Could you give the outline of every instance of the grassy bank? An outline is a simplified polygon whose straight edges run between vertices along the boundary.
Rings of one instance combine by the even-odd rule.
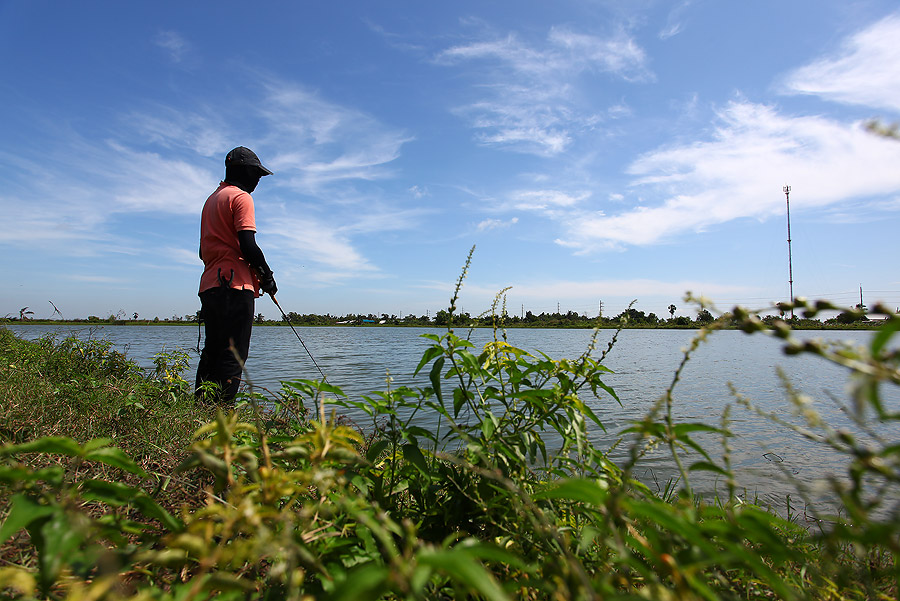
[[[0,588],[4,597],[28,599],[417,599],[896,599],[900,580],[900,446],[874,434],[864,442],[818,421],[810,399],[789,393],[787,400],[808,420],[801,434],[846,456],[846,478],[831,484],[845,507],[842,516],[815,515],[810,523],[784,518],[740,500],[730,463],[728,414],[703,423],[675,423],[671,410],[678,373],[667,395],[619,441],[630,459],[615,465],[586,435],[603,421],[583,400],[597,396],[601,403],[617,403],[615,392],[604,383],[606,349],[588,348],[582,356],[556,360],[511,347],[497,330],[494,341],[478,349],[451,331],[426,335],[432,342],[417,368],[428,375],[428,387],[390,389],[352,400],[327,383],[295,380],[261,407],[255,394],[246,394],[237,410],[220,413],[194,401],[177,356],[160,356],[155,374],[145,374],[100,342],[23,342],[0,329],[0,391],[8,401],[0,411],[0,520]],[[884,404],[879,387],[900,385],[900,354],[889,346],[900,319],[885,324],[865,350],[796,340],[784,323],[768,324],[738,310],[733,314],[744,331],[784,338],[787,353],[810,353],[848,368],[856,386],[846,410],[863,425],[900,420],[898,409]],[[651,491],[635,478],[651,450],[669,451],[682,476],[660,492]],[[690,477],[695,470],[717,471],[728,489],[711,502],[693,494]],[[329,417],[330,405],[357,407],[372,417],[362,433]],[[415,416],[424,411],[440,416],[435,432],[416,427]],[[719,326],[715,322],[698,336],[684,360]],[[735,396],[735,403],[753,411],[752,400]],[[699,443],[711,435],[719,441],[710,449]]]

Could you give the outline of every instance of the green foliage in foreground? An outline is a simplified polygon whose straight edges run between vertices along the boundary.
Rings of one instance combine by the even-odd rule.
[[[900,541],[900,445],[873,432],[865,443],[820,421],[806,399],[792,394],[790,399],[809,421],[801,435],[844,453],[847,478],[831,484],[843,503],[846,517],[830,517],[830,526],[813,531],[737,498],[730,462],[727,414],[718,424],[674,422],[672,388],[647,417],[634,423],[621,441],[631,459],[617,466],[587,436],[603,422],[585,401],[616,403],[615,392],[602,382],[608,371],[590,347],[580,358],[556,360],[509,346],[499,329],[493,341],[479,349],[453,331],[427,337],[433,342],[418,365],[429,386],[389,389],[356,401],[324,381],[288,381],[275,400],[248,394],[239,410],[222,413],[197,429],[180,464],[163,478],[143,458],[110,443],[116,429],[97,440],[92,429],[53,436],[25,436],[12,417],[4,421],[0,454],[0,552],[0,595],[22,599],[374,599],[886,599],[898,596]],[[881,384],[900,385],[900,354],[889,345],[900,324],[894,315],[865,349],[796,341],[785,322],[767,324],[737,308],[743,329],[783,337],[790,353],[811,353],[849,368],[855,383],[849,411],[865,428],[872,421],[897,422],[900,414],[882,401]],[[131,398],[149,416],[159,403],[190,405],[190,389],[166,360],[165,367]],[[57,380],[40,357],[59,350],[43,341],[33,348],[29,367],[4,355],[3,390],[7,395],[21,373],[44,383],[30,400],[39,404]],[[668,448],[681,472],[680,481],[658,495],[633,477],[647,450]],[[729,484],[727,496],[708,503],[693,494],[689,479],[693,470],[717,471]],[[80,369],[95,374],[99,388],[120,380],[122,367],[116,354],[97,352]],[[326,405],[357,407],[371,416],[373,426],[366,436],[327,415]],[[415,425],[424,411],[441,416],[434,432]],[[722,441],[717,452],[702,446],[700,437],[711,433]],[[687,352],[684,360],[719,325],[713,321]],[[19,348],[29,345],[2,333],[2,345]],[[90,421],[103,418],[86,402],[80,408]],[[171,490],[193,487],[204,494],[172,496]],[[66,392],[69,403],[97,390]]]

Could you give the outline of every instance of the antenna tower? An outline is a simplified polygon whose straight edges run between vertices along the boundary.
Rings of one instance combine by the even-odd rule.
[[[793,304],[794,300],[793,288],[792,265],[791,240],[790,219],[790,213],[789,196],[791,189],[790,185],[785,185],[783,188],[786,198],[787,214],[787,238],[788,248],[789,272],[790,302]],[[791,312],[791,320],[794,316],[793,306],[792,305]]]

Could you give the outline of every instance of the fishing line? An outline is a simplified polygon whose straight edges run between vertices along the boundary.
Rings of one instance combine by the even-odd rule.
[[[283,317],[284,321],[286,321],[307,353],[322,377],[323,381],[328,381],[324,373],[296,330],[285,312],[282,308],[273,294],[270,296],[275,305],[277,306]]]

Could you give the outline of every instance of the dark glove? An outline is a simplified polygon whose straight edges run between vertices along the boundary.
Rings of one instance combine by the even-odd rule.
[[[259,281],[261,290],[265,293],[271,295],[275,295],[277,292],[277,286],[273,276],[273,272],[269,272],[264,274],[259,274]]]

